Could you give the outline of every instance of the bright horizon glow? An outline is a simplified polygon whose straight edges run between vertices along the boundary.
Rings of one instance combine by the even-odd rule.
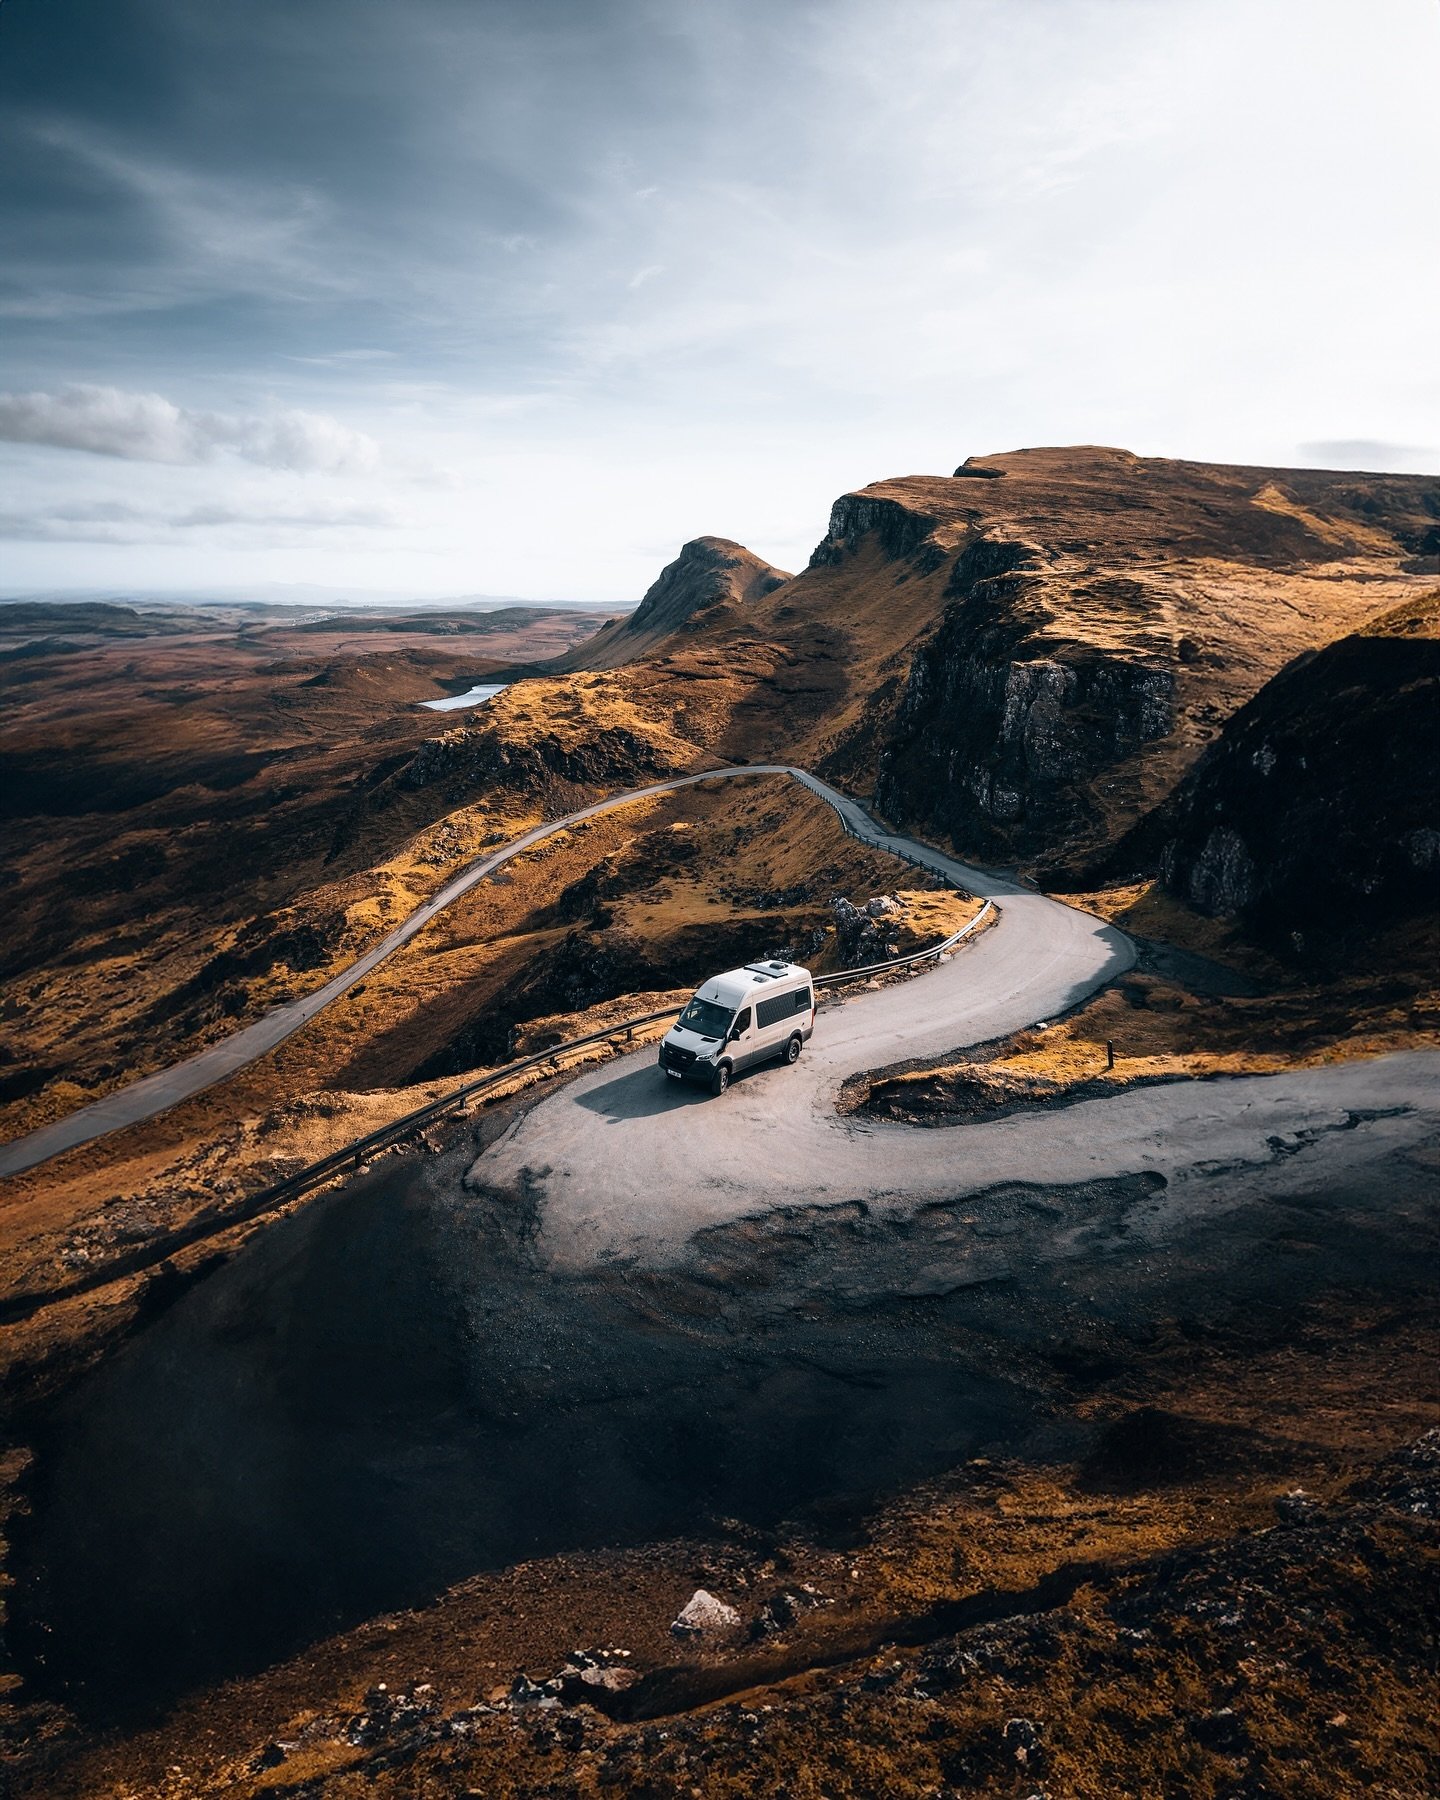
[[[837,493],[894,475],[948,472],[966,456],[1040,444],[1111,443],[1148,455],[1279,465],[1440,468],[1440,362],[1432,316],[1440,269],[1432,223],[1440,147],[1440,10],[1427,0],[1165,0],[696,0],[486,0],[317,0],[202,9],[176,0],[56,0],[0,9],[0,201],[8,250],[0,282],[0,589],[177,592],[308,583],[382,598],[490,593],[632,604],[688,537],[731,536],[785,569],[803,567]]]

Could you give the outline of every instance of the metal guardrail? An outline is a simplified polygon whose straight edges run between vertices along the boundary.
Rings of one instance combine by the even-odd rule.
[[[631,1039],[636,1029],[679,1015],[680,1007],[670,1007],[620,1021],[608,1027],[556,1045],[479,1076],[225,1209],[204,1209],[185,1224],[113,1258],[58,1288],[18,1293],[0,1301],[0,1325],[18,1323],[49,1307],[164,1263],[177,1252],[261,1216],[362,1165],[368,1156],[395,1146],[488,1089],[496,1088],[534,1069],[550,1065],[559,1074],[563,1055],[620,1038]],[[938,944],[900,958],[814,977],[816,988],[826,988],[938,959],[980,926],[995,906],[988,898],[968,923]],[[946,871],[899,851],[872,845],[955,886]],[[867,843],[838,810],[834,808],[847,835]]]
[[[834,972],[814,978],[814,986],[827,987],[873,974],[896,970],[938,958],[950,950],[978,927],[995,908],[993,900],[986,899],[979,912],[960,929],[938,944],[908,955],[865,966]]]

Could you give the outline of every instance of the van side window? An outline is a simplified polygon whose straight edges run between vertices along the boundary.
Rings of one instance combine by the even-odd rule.
[[[747,1006],[737,1014],[731,1030],[736,1033],[742,1033],[750,1029],[751,1021],[751,1009]]]
[[[812,1005],[812,996],[809,987],[796,990],[792,998],[794,1010],[798,1012],[810,1010]]]
[[[787,993],[760,1001],[756,1007],[757,1022],[763,1028],[778,1022],[795,1011],[792,994]]]

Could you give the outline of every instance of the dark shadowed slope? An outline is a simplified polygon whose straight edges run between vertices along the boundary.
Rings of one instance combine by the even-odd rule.
[[[1440,895],[1440,593],[1439,589],[1315,653],[1297,658],[1230,720],[1218,740],[1148,832],[1168,887],[1190,905],[1207,914],[1238,918],[1279,953],[1340,946],[1358,935],[1432,915]]]

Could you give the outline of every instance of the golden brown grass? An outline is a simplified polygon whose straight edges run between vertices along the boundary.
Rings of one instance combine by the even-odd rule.
[[[1199,914],[1168,893],[1159,881],[1150,878],[1089,893],[1065,893],[1063,902],[1098,916],[1137,937],[1169,945],[1206,958],[1265,985],[1278,985],[1288,980],[1287,972],[1254,945],[1234,921]]]
[[[153,1022],[154,1003],[194,979],[209,961],[235,949],[249,920],[200,931],[178,919],[154,932],[139,934],[95,933],[76,940],[67,959],[9,983],[16,1043],[41,1062],[63,1062],[68,1076],[5,1108],[6,1138],[26,1134],[156,1069],[195,1053],[294,998],[316,990],[404,920],[487,846],[516,837],[539,821],[539,814],[505,797],[461,808],[423,829],[373,868],[313,887],[302,902],[272,912],[266,924],[271,935],[322,921],[338,921],[336,940],[322,961],[297,972],[282,961],[245,980],[244,1005],[186,1028],[177,1021]]]
[[[255,1191],[458,1085],[465,1070],[417,1083],[411,1073],[424,1056],[504,996],[544,952],[591,923],[589,898],[573,913],[563,903],[570,888],[602,871],[611,931],[636,939],[663,967],[666,956],[709,927],[748,933],[757,955],[781,939],[828,928],[832,892],[858,900],[891,890],[903,866],[843,835],[831,809],[785,777],[693,788],[609,813],[544,842],[441,914],[397,954],[276,1050],[226,1082],[154,1118],[9,1179],[0,1218],[0,1287],[31,1289],[102,1262],[124,1231],[150,1232],[180,1223],[198,1208]],[[378,913],[405,883],[438,882],[446,871],[425,859],[438,839],[465,859],[499,829],[494,812],[467,807],[422,835],[392,863],[374,901]],[[661,1005],[672,990],[649,987],[580,1009],[526,1020],[516,1049],[580,1035]],[[899,929],[903,947],[937,941],[973,912],[975,903],[950,891],[903,890]],[[816,967],[835,961],[822,950]]]
[[[1355,1469],[1420,1433],[1433,1415],[1424,1335],[1394,1320],[1365,1318],[1348,1332],[1318,1319],[1300,1343],[1236,1351],[1179,1339],[1148,1354],[1150,1398],[1221,1435],[1255,1433],[1269,1452],[1258,1464],[1208,1469],[1186,1482],[1097,1494],[1070,1467],[973,1462],[880,1508],[860,1543],[842,1550],[786,1533],[553,1557],[469,1579],[427,1606],[371,1620],[256,1676],[189,1700],[159,1725],[88,1744],[71,1763],[16,1788],[28,1800],[152,1800],[184,1790],[255,1797],[313,1783],[317,1800],[475,1793],[522,1797],[640,1792],[746,1800],[756,1794],[921,1797],[947,1790],[936,1761],[943,1753],[993,1743],[1010,1717],[1040,1721],[1049,1763],[1042,1790],[1104,1800],[1111,1794],[1230,1793],[1236,1766],[1221,1752],[1200,1753],[1181,1724],[1240,1703],[1257,1740],[1307,1797],[1422,1792],[1435,1738],[1421,1723],[1414,1681],[1366,1643],[1337,1638],[1298,1661],[1283,1655],[1284,1622],[1238,1646],[1223,1617],[1234,1593],[1189,1612],[1159,1584],[1158,1617],[1137,1638],[1108,1609],[1115,1585],[1089,1584],[1049,1617],[1038,1652],[999,1674],[981,1658],[948,1693],[916,1699],[920,1654],[892,1646],[898,1627],[959,1596],[1021,1589],[1070,1561],[1122,1565],[1251,1539],[1275,1525],[1275,1496],[1301,1485],[1322,1504],[1338,1504]],[[428,1683],[440,1715],[503,1693],[518,1668],[545,1677],[579,1644],[625,1646],[640,1670],[698,1661],[721,1670],[772,1667],[716,1704],[631,1727],[585,1712],[581,1750],[546,1748],[537,1716],[480,1715],[470,1736],[396,1755],[349,1745],[337,1732],[376,1684]],[[734,1598],[747,1613],[777,1587],[806,1582],[829,1599],[772,1647],[741,1643],[706,1652],[675,1643],[666,1624],[698,1583]],[[1397,1787],[1354,1787],[1326,1765],[1326,1719],[1352,1723],[1361,1768],[1388,1765]],[[1323,1628],[1335,1596],[1310,1583],[1301,1559],[1284,1600],[1303,1631]],[[1385,1528],[1361,1536],[1347,1575],[1353,1589],[1384,1578]],[[1009,1755],[962,1790],[999,1796],[1035,1792]],[[257,1751],[275,1741],[295,1746],[277,1769],[252,1767]],[[1105,1417],[1125,1404],[1108,1395],[1091,1403]]]

